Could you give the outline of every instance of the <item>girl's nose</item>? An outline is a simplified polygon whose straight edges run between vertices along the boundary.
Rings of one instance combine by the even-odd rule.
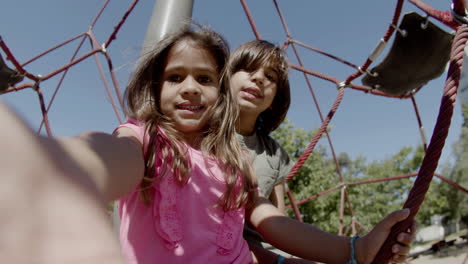
[[[190,76],[189,76],[183,81],[182,86],[182,93],[185,95],[197,95],[201,92],[200,91],[198,83],[195,79]]]

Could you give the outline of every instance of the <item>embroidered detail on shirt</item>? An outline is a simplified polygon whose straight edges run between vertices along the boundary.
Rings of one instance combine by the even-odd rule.
[[[237,210],[233,210],[226,213],[225,211],[222,222],[219,227],[217,237],[217,242],[218,248],[217,253],[220,255],[226,255],[231,254],[236,241],[236,240],[240,238],[235,235],[237,234],[241,234],[241,230],[238,230],[243,228],[243,214]]]
[[[179,213],[177,207],[177,184],[172,174],[162,177],[159,188],[159,193],[161,197],[160,201],[159,206],[155,205],[153,210],[158,210],[160,218],[159,221],[160,228],[155,228],[161,232],[159,232],[164,241],[167,248],[172,249],[177,248],[183,236],[182,234],[181,221]]]

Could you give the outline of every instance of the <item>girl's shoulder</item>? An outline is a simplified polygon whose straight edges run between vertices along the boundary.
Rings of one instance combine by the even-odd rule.
[[[184,145],[184,149],[185,148],[188,155],[187,155],[191,160],[192,164],[194,162],[203,162],[203,164],[206,164],[210,166],[208,167],[215,166],[219,166],[219,160],[215,157],[214,156],[197,149],[191,147],[187,145]]]
[[[128,118],[127,121],[121,124],[114,130],[113,134],[117,131],[122,128],[128,128],[133,131],[135,135],[136,135],[139,142],[141,143],[145,142],[145,137],[147,137],[146,132],[145,134],[146,128],[145,123],[134,118]]]

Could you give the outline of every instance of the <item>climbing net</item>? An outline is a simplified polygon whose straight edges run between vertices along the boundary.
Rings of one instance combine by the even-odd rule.
[[[345,202],[349,208],[349,212],[353,214],[352,206],[347,193],[346,186],[383,181],[387,181],[418,176],[403,208],[411,208],[411,213],[409,218],[395,226],[391,234],[374,260],[389,260],[391,255],[390,246],[396,242],[396,235],[408,229],[411,222],[417,213],[434,175],[454,187],[468,194],[466,189],[435,172],[450,125],[462,67],[463,52],[468,36],[468,28],[466,24],[460,25],[458,19],[465,16],[465,1],[453,1],[453,12],[441,12],[418,0],[409,1],[424,11],[429,16],[438,20],[447,26],[456,30],[455,39],[453,40],[446,83],[437,122],[429,145],[427,145],[422,127],[421,120],[414,95],[424,84],[420,83],[412,89],[401,91],[396,91],[389,85],[385,90],[382,84],[375,83],[371,86],[365,86],[353,84],[352,81],[364,74],[369,79],[379,76],[378,70],[385,70],[381,66],[369,71],[370,65],[374,62],[394,32],[398,31],[404,38],[414,32],[409,32],[409,27],[405,28],[396,26],[402,13],[403,0],[397,1],[392,21],[378,46],[360,67],[342,59],[296,40],[289,30],[281,9],[276,0],[273,0],[275,6],[286,34],[286,39],[284,43],[284,48],[291,48],[299,63],[290,65],[292,68],[303,73],[314,99],[322,124],[306,149],[299,158],[287,177],[287,182],[293,178],[312,152],[323,135],[327,137],[333,157],[335,161],[337,174],[340,179],[339,185],[296,203],[290,191],[287,193],[297,218],[301,221],[301,215],[297,205],[304,203],[341,188],[340,221],[339,233],[342,233]],[[381,96],[390,97],[408,98],[412,100],[419,124],[426,154],[418,173],[364,181],[359,182],[347,183],[342,174],[327,127],[343,99],[345,87]],[[316,52],[354,68],[355,72],[350,75],[343,81],[331,76],[304,67],[297,46],[301,46],[311,51]],[[339,89],[334,103],[326,116],[323,116],[309,79],[309,75],[334,83]],[[259,39],[261,38],[247,4],[245,0],[241,1],[255,36]],[[361,225],[357,219],[353,217],[351,224],[355,231]],[[419,23],[423,29],[427,28],[427,17]],[[382,83],[386,83],[381,79]]]
[[[429,18],[435,19],[447,27],[456,31],[454,39],[450,39],[451,50],[444,63],[449,62],[449,67],[438,118],[429,144],[427,144],[417,104],[414,96],[427,81],[413,83],[411,89],[392,91],[392,85],[376,77],[385,71],[385,64],[371,68],[391,37],[396,34],[404,35],[411,29],[399,24],[404,0],[397,0],[393,15],[388,27],[380,42],[368,58],[359,65],[350,62],[302,42],[294,37],[289,28],[278,1],[272,0],[286,36],[282,48],[286,49],[291,57],[296,59],[297,63],[292,63],[290,68],[303,74],[322,124],[287,177],[288,182],[294,177],[315,148],[320,139],[325,136],[335,163],[340,184],[304,200],[296,201],[289,190],[287,194],[297,219],[302,221],[298,206],[337,190],[341,190],[339,234],[347,235],[343,222],[345,207],[348,206],[348,212],[353,216],[352,206],[346,187],[350,186],[377,182],[390,181],[417,176],[404,207],[411,209],[410,218],[396,226],[376,258],[389,260],[391,252],[388,247],[396,241],[396,234],[408,229],[419,209],[433,176],[438,178],[463,192],[468,194],[468,190],[435,172],[448,133],[462,67],[463,52],[468,36],[464,1],[453,0],[452,12],[448,11],[443,12],[435,9],[419,0],[407,0],[428,15],[424,18],[412,18],[427,26]],[[378,96],[411,100],[417,119],[426,154],[418,173],[356,182],[347,182],[342,173],[334,148],[332,140],[327,130],[334,115],[338,110],[346,89],[350,89]],[[48,115],[58,92],[61,88],[69,70],[81,62],[94,58],[110,104],[119,122],[123,121],[120,111],[123,101],[111,56],[107,51],[111,47],[123,25],[139,1],[135,0],[131,3],[102,45],[99,43],[93,29],[111,0],[106,0],[86,32],[81,33],[43,52],[24,62],[20,62],[5,41],[0,36],[0,47],[6,59],[0,61],[0,93],[5,94],[22,91],[27,89],[32,90],[37,94],[42,118],[38,131],[44,129],[49,136],[53,135]],[[343,79],[315,71],[304,65],[299,47],[306,50],[336,61],[352,69],[352,73]],[[29,64],[56,50],[77,42],[78,44],[67,63],[44,75],[40,75],[27,70]],[[320,105],[311,82],[311,77],[316,77],[337,86],[337,94],[333,104],[325,116]],[[239,0],[256,38],[262,39],[246,0]],[[46,103],[41,84],[57,76],[59,80],[49,100]],[[360,228],[365,229],[356,217],[352,217],[349,230],[359,233]],[[99,61],[99,55],[105,59],[111,81],[107,80],[104,68]],[[359,85],[352,81],[362,76],[369,81],[365,85]],[[89,41],[91,49],[82,54],[82,50],[86,41]],[[6,65],[7,61],[11,64],[11,68]]]

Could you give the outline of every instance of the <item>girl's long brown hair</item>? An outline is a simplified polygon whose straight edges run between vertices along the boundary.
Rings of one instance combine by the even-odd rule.
[[[174,45],[183,41],[189,41],[192,46],[203,49],[212,55],[216,62],[218,72],[221,77],[219,85],[219,96],[213,108],[211,119],[206,130],[200,140],[202,153],[215,157],[226,174],[226,191],[220,199],[220,204],[226,211],[248,206],[254,201],[256,193],[256,181],[253,175],[249,160],[244,159],[243,151],[235,135],[235,123],[238,116],[238,107],[229,87],[229,78],[225,71],[229,50],[229,46],[222,36],[205,28],[194,30],[189,26],[182,30],[166,37],[154,46],[150,51],[143,55],[137,68],[130,81],[125,94],[126,107],[125,111],[127,116],[132,117],[144,123],[149,137],[148,145],[145,155],[145,174],[141,184],[140,196],[147,205],[151,200],[152,184],[155,179],[155,165],[157,154],[164,161],[170,160],[169,164],[163,165],[162,171],[170,170],[179,184],[184,184],[188,181],[190,174],[190,163],[186,156],[187,147],[183,143],[181,134],[174,127],[171,120],[163,114],[160,108],[160,93],[162,82],[161,78],[164,71],[165,63],[169,52]],[[242,179],[242,190],[236,191],[236,185],[238,179]]]

